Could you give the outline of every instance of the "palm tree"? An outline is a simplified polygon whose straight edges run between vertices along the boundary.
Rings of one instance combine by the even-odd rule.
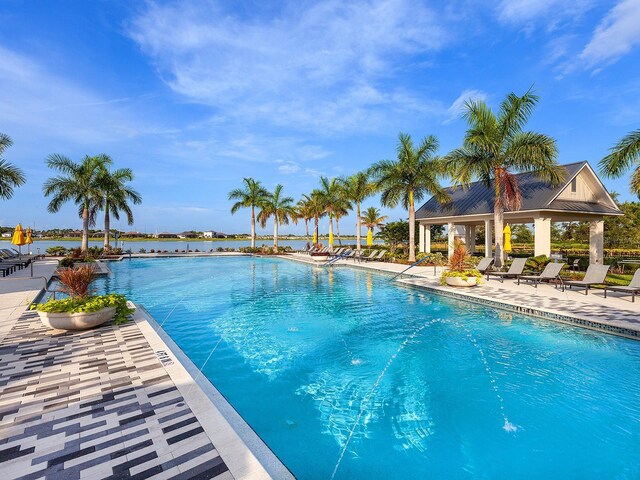
[[[312,191],[310,195],[303,194],[302,199],[306,205],[309,214],[314,221],[314,234],[317,242],[319,239],[319,219],[326,215],[326,208],[322,192],[316,189]]]
[[[313,219],[314,216],[311,204],[308,199],[310,198],[304,194],[302,199],[298,201],[296,208],[296,215],[298,219],[304,220],[305,224],[305,229],[307,241],[309,240],[309,221]]]
[[[283,186],[278,184],[275,188],[273,193],[268,194],[268,195],[261,205],[261,210],[258,215],[258,219],[263,229],[270,217],[274,217],[274,248],[277,249],[278,245],[278,226],[282,224],[288,224],[290,219],[294,218],[296,214],[295,208],[293,204],[294,201],[292,197],[283,197],[282,192]]]
[[[3,159],[2,160],[2,155],[6,149],[10,147],[13,143],[10,137],[4,134],[0,133],[0,198],[7,199],[11,198],[13,195],[13,189],[24,184],[26,180],[25,176],[22,170]]]
[[[605,176],[609,178],[616,178],[622,176],[635,164],[635,169],[631,175],[630,182],[630,190],[640,198],[640,129],[630,133],[619,141],[611,150],[611,153],[605,157],[599,162],[600,172]]]
[[[467,186],[473,179],[478,179],[494,191],[495,266],[502,266],[504,253],[502,246],[504,209],[517,210],[521,207],[522,197],[515,172],[533,172],[541,179],[557,186],[563,180],[563,171],[556,162],[557,152],[556,142],[552,137],[539,133],[523,130],[540,98],[529,89],[522,97],[511,93],[503,100],[497,115],[482,101],[468,101],[465,105],[465,117],[469,126],[464,138],[463,146],[454,150],[446,156],[456,183]]]
[[[367,198],[374,194],[376,190],[376,184],[370,180],[368,172],[359,172],[351,176],[350,176],[343,180],[343,188],[347,201],[355,203],[356,209],[356,221],[357,239],[356,246],[357,250],[361,250],[361,226],[362,222],[361,215],[361,203]]]
[[[384,206],[393,208],[400,204],[408,210],[409,222],[409,262],[415,262],[415,201],[419,201],[427,194],[436,196],[439,201],[444,202],[448,201],[448,196],[438,181],[438,177],[444,175],[445,171],[443,161],[435,155],[439,145],[436,137],[432,135],[424,138],[416,149],[409,134],[400,133],[397,148],[397,161],[383,160],[378,162],[371,167],[372,176],[377,180],[377,185],[381,192],[381,201]]]
[[[47,208],[50,213],[57,213],[63,204],[70,200],[79,206],[79,213],[83,222],[83,228],[81,250],[85,254],[88,248],[88,231],[91,220],[91,212],[102,196],[102,192],[98,180],[101,170],[112,163],[110,158],[103,154],[91,157],[87,156],[79,163],[74,162],[70,159],[57,153],[47,156],[47,167],[58,171],[61,175],[50,178],[43,185],[44,196],[53,196]]]
[[[387,216],[383,216],[380,214],[380,210],[374,207],[370,207],[365,210],[364,214],[361,219],[362,223],[371,233],[373,236],[374,228],[379,228],[383,226],[383,222],[387,219]]]
[[[333,220],[335,217],[337,221],[346,214],[347,206],[348,202],[345,201],[341,182],[335,178],[329,179],[323,176],[320,178],[321,186],[319,190],[322,200],[324,204],[326,213],[329,218],[329,236],[333,236]]]
[[[123,212],[127,217],[128,224],[132,225],[134,221],[133,214],[128,202],[139,205],[142,201],[141,195],[126,184],[134,180],[134,174],[130,168],[122,168],[111,172],[105,164],[99,173],[97,181],[102,194],[94,206],[95,211],[104,210],[104,250],[110,249],[110,216],[112,215],[116,220],[120,220],[120,212]]]
[[[231,213],[234,214],[241,208],[251,208],[251,249],[255,248],[256,231],[255,226],[256,217],[255,212],[255,207],[260,207],[268,195],[267,190],[262,186],[260,181],[257,181],[252,178],[243,178],[244,188],[232,190],[228,195],[228,200],[238,200],[231,208]]]

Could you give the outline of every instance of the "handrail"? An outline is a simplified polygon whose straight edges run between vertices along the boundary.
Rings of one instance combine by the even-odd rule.
[[[414,267],[425,261],[431,257],[426,257],[416,262],[415,262],[405,269],[396,275],[391,278],[390,281],[392,281],[394,280],[405,273],[405,272]]]
[[[55,301],[55,293],[66,293],[61,290],[49,290],[48,285],[49,279],[44,276],[35,276],[33,277],[24,277],[4,278],[0,278],[0,281],[6,281],[27,280],[42,279],[44,283],[44,287],[41,289],[46,293],[53,293],[53,298]]]
[[[348,251],[350,252],[341,253],[343,254],[338,255],[332,259],[329,260],[321,266],[323,267],[328,266],[343,258],[345,258],[352,252]]]

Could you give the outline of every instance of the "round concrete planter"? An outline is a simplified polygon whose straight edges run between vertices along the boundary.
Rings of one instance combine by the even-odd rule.
[[[445,277],[445,281],[447,285],[457,287],[469,287],[477,285],[477,277],[468,277],[466,280],[461,277]]]
[[[115,314],[116,307],[107,307],[95,312],[61,313],[44,312],[38,311],[41,321],[46,327],[61,330],[83,330],[92,328],[112,320]]]

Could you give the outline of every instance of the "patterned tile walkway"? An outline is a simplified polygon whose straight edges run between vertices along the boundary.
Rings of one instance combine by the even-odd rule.
[[[55,479],[135,478],[220,479],[233,478],[211,441],[188,406],[135,322],[131,321],[118,327],[110,325],[82,332],[64,332],[45,329],[35,312],[25,312],[0,344],[0,471],[4,480],[11,478],[30,479],[40,478]]]

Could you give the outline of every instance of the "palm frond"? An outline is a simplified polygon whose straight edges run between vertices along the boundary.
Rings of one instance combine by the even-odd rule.
[[[620,140],[611,150],[611,153],[603,158],[599,163],[599,170],[606,178],[615,178],[621,176],[630,169],[634,162],[640,163],[640,129],[631,132]]]

